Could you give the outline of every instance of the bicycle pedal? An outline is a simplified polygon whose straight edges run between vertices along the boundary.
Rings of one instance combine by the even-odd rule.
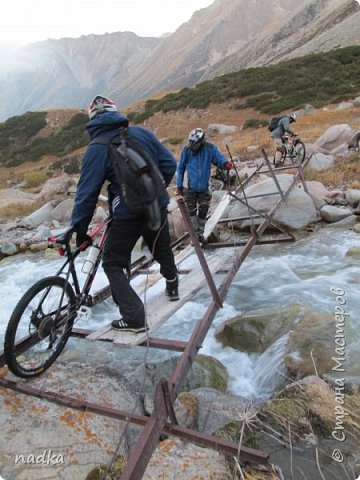
[[[77,320],[82,320],[86,321],[89,319],[91,311],[90,307],[83,305],[79,308],[79,309],[77,313]]]

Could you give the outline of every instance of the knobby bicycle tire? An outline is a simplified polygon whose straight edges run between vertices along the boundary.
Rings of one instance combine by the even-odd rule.
[[[43,278],[27,290],[17,304],[11,316],[5,333],[4,350],[5,359],[9,369],[17,376],[24,378],[30,378],[38,376],[51,366],[63,350],[70,335],[76,314],[76,297],[72,287],[63,277],[53,276]],[[25,338],[21,344],[18,343]]]
[[[218,179],[211,179],[209,184],[209,188],[211,192],[218,191],[220,191],[224,189],[225,185],[223,181]]]
[[[300,140],[295,143],[295,144],[293,148],[293,152],[290,158],[296,166],[302,164],[305,158],[306,153],[305,144]]]

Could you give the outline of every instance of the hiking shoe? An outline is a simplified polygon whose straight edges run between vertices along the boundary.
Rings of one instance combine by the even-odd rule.
[[[202,245],[206,245],[208,243],[206,239],[205,239],[203,235],[199,234],[201,235],[198,235],[198,239],[200,244]]]
[[[122,319],[118,319],[120,320],[113,320],[111,324],[112,328],[117,330],[120,331],[136,333],[141,333],[145,332],[149,329],[147,325],[141,324],[130,324],[124,320]]]
[[[170,301],[175,301],[179,300],[179,298],[178,287],[167,287],[165,291],[165,292],[167,296]]]

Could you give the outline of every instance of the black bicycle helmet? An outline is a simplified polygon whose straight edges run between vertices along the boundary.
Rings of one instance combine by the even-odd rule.
[[[188,148],[194,153],[196,153],[203,145],[205,141],[205,133],[203,129],[199,128],[194,128],[190,133],[188,137]]]

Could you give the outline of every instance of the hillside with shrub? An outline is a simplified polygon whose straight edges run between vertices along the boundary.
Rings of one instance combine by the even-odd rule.
[[[320,54],[307,56],[267,67],[244,70],[201,83],[193,88],[186,88],[176,92],[133,105],[128,111],[124,111],[132,121],[152,129],[174,154],[178,156],[190,130],[195,127],[207,128],[210,123],[224,123],[238,126],[240,130],[232,135],[230,147],[233,153],[244,159],[248,158],[247,146],[255,145],[259,148],[251,155],[259,155],[260,148],[271,149],[272,145],[266,126],[270,116],[283,112],[299,109],[310,103],[319,110],[315,114],[301,119],[297,125],[298,132],[306,142],[313,142],[328,126],[338,123],[348,123],[357,131],[360,122],[356,114],[349,111],[337,111],[331,105],[360,95],[360,47],[351,47]],[[88,118],[85,111],[68,109],[45,112],[28,112],[24,115],[12,117],[0,124],[0,184],[2,188],[24,182],[29,187],[31,183],[25,175],[36,170],[42,172],[42,178],[48,178],[61,172],[72,174],[79,173],[81,159],[88,140],[85,128]],[[224,139],[220,136],[212,139],[226,153]],[[331,106],[323,111],[323,106]]]

